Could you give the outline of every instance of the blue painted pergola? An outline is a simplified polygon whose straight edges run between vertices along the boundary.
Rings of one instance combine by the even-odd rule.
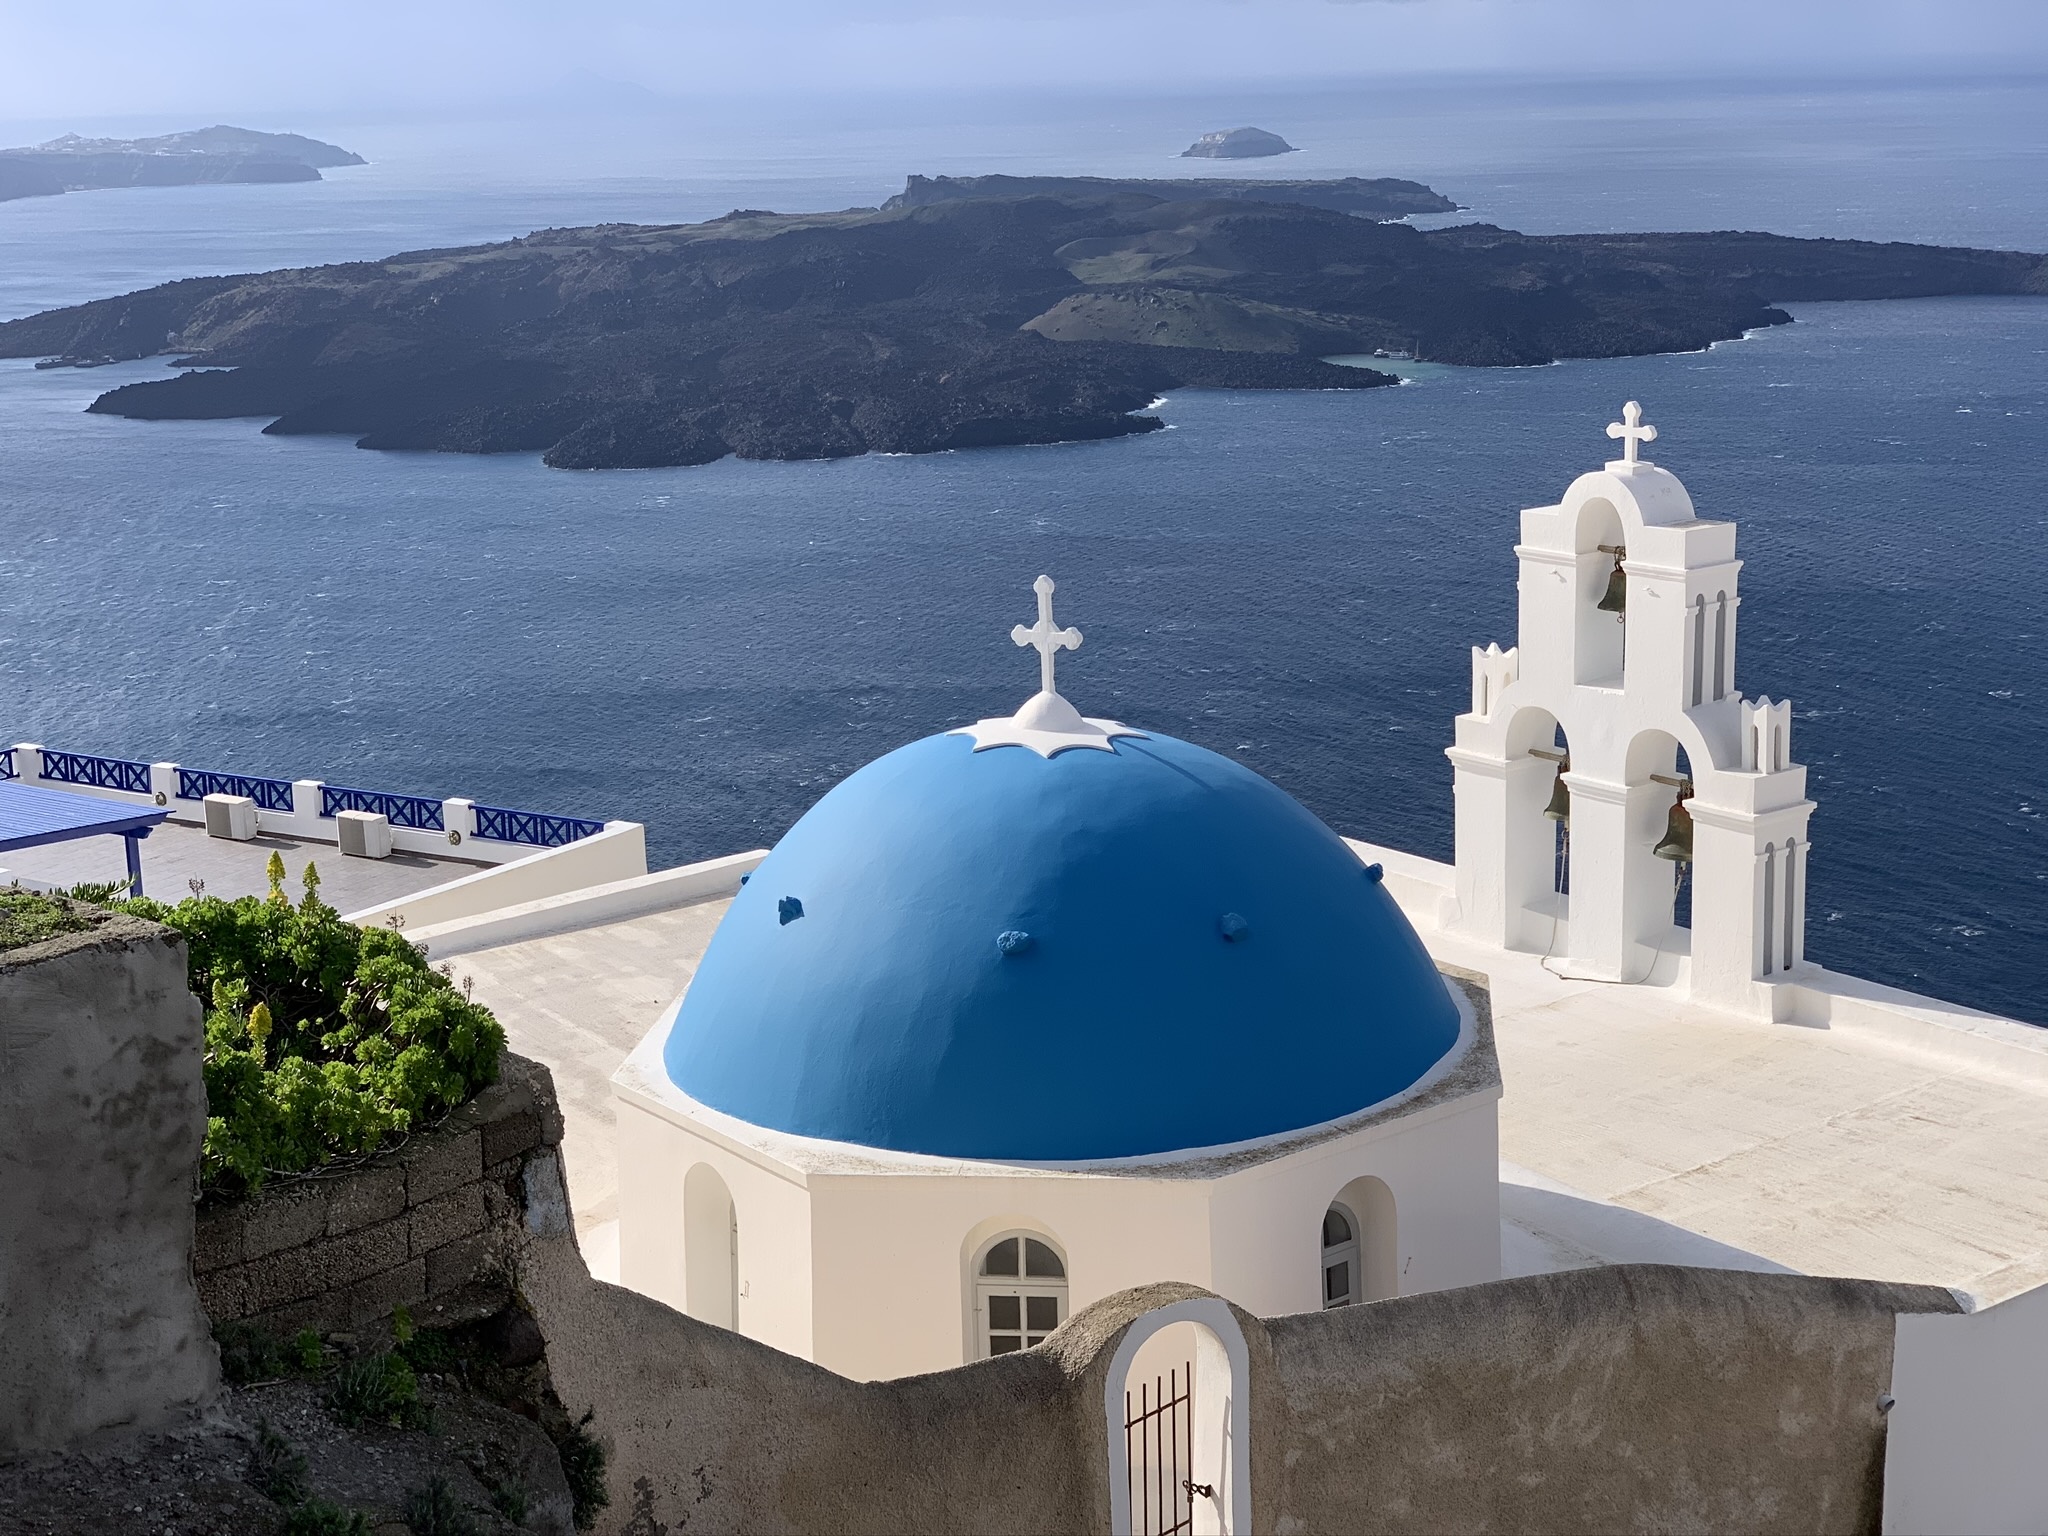
[[[124,838],[132,895],[143,894],[140,841],[169,816],[166,808],[143,806],[0,780],[0,853],[96,836],[117,835]]]

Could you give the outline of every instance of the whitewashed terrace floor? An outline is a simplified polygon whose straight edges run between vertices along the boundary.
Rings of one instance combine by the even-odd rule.
[[[718,898],[642,917],[472,953],[450,961],[458,978],[473,977],[475,998],[492,1008],[506,1029],[512,1049],[545,1064],[553,1074],[565,1119],[565,1166],[578,1230],[587,1248],[618,1215],[615,1119],[609,1079],[692,975],[730,899]]]
[[[1691,1006],[1665,989],[1559,981],[1536,958],[1484,949],[1443,935],[1426,934],[1437,958],[1490,973],[1505,1092],[1500,1121],[1502,1158],[1562,1187],[1652,1217],[1800,1272],[1951,1285],[1993,1302],[2048,1280],[2048,1098],[2037,1083],[1984,1066],[1928,1062],[1851,1031],[1751,1021]]]
[[[209,837],[201,827],[166,821],[141,842],[145,893],[170,902],[191,895],[190,881],[203,881],[206,894],[229,898],[267,891],[267,864],[273,852],[281,854],[288,868],[287,893],[296,901],[305,863],[314,862],[321,878],[321,898],[342,912],[361,910],[472,874],[491,866],[467,861],[400,852],[381,860],[344,857],[335,844],[268,835],[246,842]],[[0,853],[0,885],[16,878],[59,887],[123,879],[126,873],[126,852],[120,836],[104,836]]]

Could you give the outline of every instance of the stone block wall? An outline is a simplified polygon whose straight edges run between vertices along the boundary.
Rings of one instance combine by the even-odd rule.
[[[402,1304],[423,1320],[453,1321],[494,1311],[509,1297],[509,1268],[529,1199],[560,1198],[558,1152],[563,1128],[550,1077],[538,1064],[508,1053],[496,1083],[434,1127],[357,1166],[268,1184],[251,1196],[201,1209],[192,1259],[202,1303],[215,1322],[248,1321],[284,1335],[306,1327],[344,1331],[375,1321]]]
[[[218,1391],[218,1365],[188,1269],[196,1169],[207,1116],[201,1070],[201,1009],[187,986],[185,945],[171,929],[129,918],[102,915],[93,928],[0,953],[0,1457],[69,1446],[101,1429],[164,1427],[206,1405]]]

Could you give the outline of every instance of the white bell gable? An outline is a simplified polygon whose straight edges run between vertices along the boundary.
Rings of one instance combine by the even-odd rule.
[[[1695,1000],[1774,1017],[1784,1012],[1777,988],[1803,970],[1806,884],[1811,853],[1804,767],[1791,760],[1789,703],[1745,699],[1735,681],[1740,573],[1733,522],[1700,518],[1678,477],[1639,456],[1656,434],[1633,401],[1608,434],[1623,440],[1624,456],[1574,480],[1560,503],[1521,513],[1518,644],[1474,649],[1471,710],[1455,721],[1456,929],[1503,948],[1547,954],[1561,973],[1625,983],[1686,981]],[[1654,855],[1678,795],[1680,751],[1690,774],[1693,835],[1691,932],[1673,927],[1676,865]],[[1545,815],[1561,771],[1571,808],[1567,840]],[[1626,581],[1623,613],[1601,608],[1618,568]]]

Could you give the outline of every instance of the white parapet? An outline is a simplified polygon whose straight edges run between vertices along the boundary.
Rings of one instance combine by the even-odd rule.
[[[515,860],[345,916],[348,921],[366,926],[387,925],[414,931],[503,908],[646,874],[645,827],[637,822],[608,822],[602,832],[558,847],[535,851]]]
[[[734,895],[748,874],[766,857],[766,850],[756,850],[680,867],[572,889],[532,900],[406,930],[407,937],[422,945],[437,959],[622,921],[696,902]],[[490,891],[496,878],[507,871],[499,869],[462,881],[471,897]]]

